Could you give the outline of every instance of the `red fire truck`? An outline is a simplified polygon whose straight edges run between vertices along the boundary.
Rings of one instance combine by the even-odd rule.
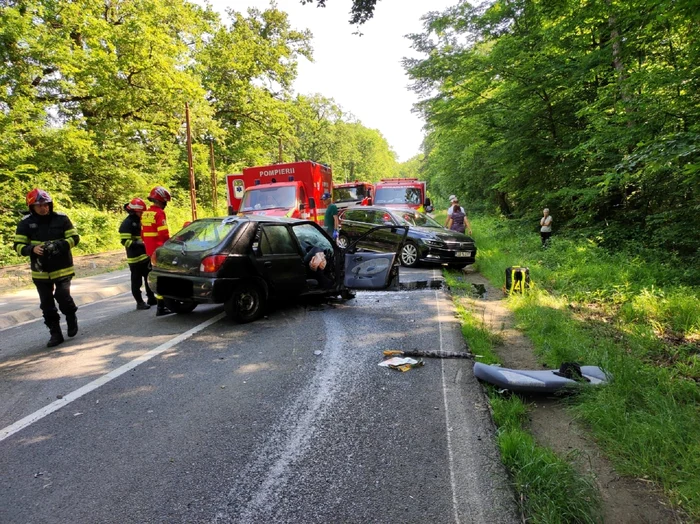
[[[332,172],[329,166],[310,161],[244,168],[240,174],[226,175],[229,210],[229,214],[252,214],[309,219],[322,223],[324,219],[325,208],[322,203],[321,197],[325,192],[332,193]]]
[[[417,178],[390,178],[388,179],[382,179],[375,184],[374,199],[373,204],[378,206],[411,208],[424,210],[426,212],[432,211],[431,201],[426,195],[426,182],[418,180]]]
[[[368,206],[372,204],[373,185],[368,182],[361,182],[356,180],[355,182],[344,183],[340,184],[334,184],[333,189],[333,201],[339,209],[345,208],[361,204],[364,200]]]

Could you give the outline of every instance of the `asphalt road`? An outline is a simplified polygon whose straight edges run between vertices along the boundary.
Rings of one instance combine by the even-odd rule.
[[[420,368],[403,373],[378,366],[384,349],[426,349],[466,350],[449,299],[440,289],[393,292],[359,292],[355,300],[327,305],[284,305],[272,311],[267,319],[241,326],[225,320],[221,307],[201,306],[190,315],[155,318],[153,311],[135,311],[132,297],[123,295],[81,307],[79,336],[50,351],[44,347],[48,334],[39,319],[0,332],[0,519],[2,523],[54,522],[157,523],[163,522],[320,523],[340,522],[433,523],[482,523],[517,522],[512,492],[495,448],[494,434],[485,399],[472,373],[470,359],[430,359]]]

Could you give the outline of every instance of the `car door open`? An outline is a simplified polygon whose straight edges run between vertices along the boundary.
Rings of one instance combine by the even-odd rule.
[[[375,226],[355,240],[344,252],[345,274],[344,282],[346,287],[354,289],[384,289],[390,285],[393,279],[398,277],[398,255],[408,233],[408,226]],[[392,246],[393,251],[381,252],[358,250],[357,245],[373,235],[382,234],[384,230],[391,230],[395,232],[396,246]]]

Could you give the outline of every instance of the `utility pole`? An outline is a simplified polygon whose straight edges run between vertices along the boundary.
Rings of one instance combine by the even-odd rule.
[[[186,101],[186,127],[187,151],[189,171],[190,191],[191,207],[192,219],[193,221],[197,219],[196,199],[196,191],[193,164],[192,144],[191,137],[190,123],[189,106]]]
[[[282,138],[280,137],[278,137],[278,163],[282,164]]]
[[[218,213],[217,208],[218,207],[217,200],[217,185],[215,164],[214,153],[214,145],[213,138],[210,142],[210,161],[211,173],[212,195],[212,204],[215,217]]]

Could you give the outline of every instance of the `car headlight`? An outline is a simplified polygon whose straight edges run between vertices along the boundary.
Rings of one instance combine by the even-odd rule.
[[[434,247],[445,247],[445,243],[441,241],[428,238],[420,238],[421,242],[429,246]]]

